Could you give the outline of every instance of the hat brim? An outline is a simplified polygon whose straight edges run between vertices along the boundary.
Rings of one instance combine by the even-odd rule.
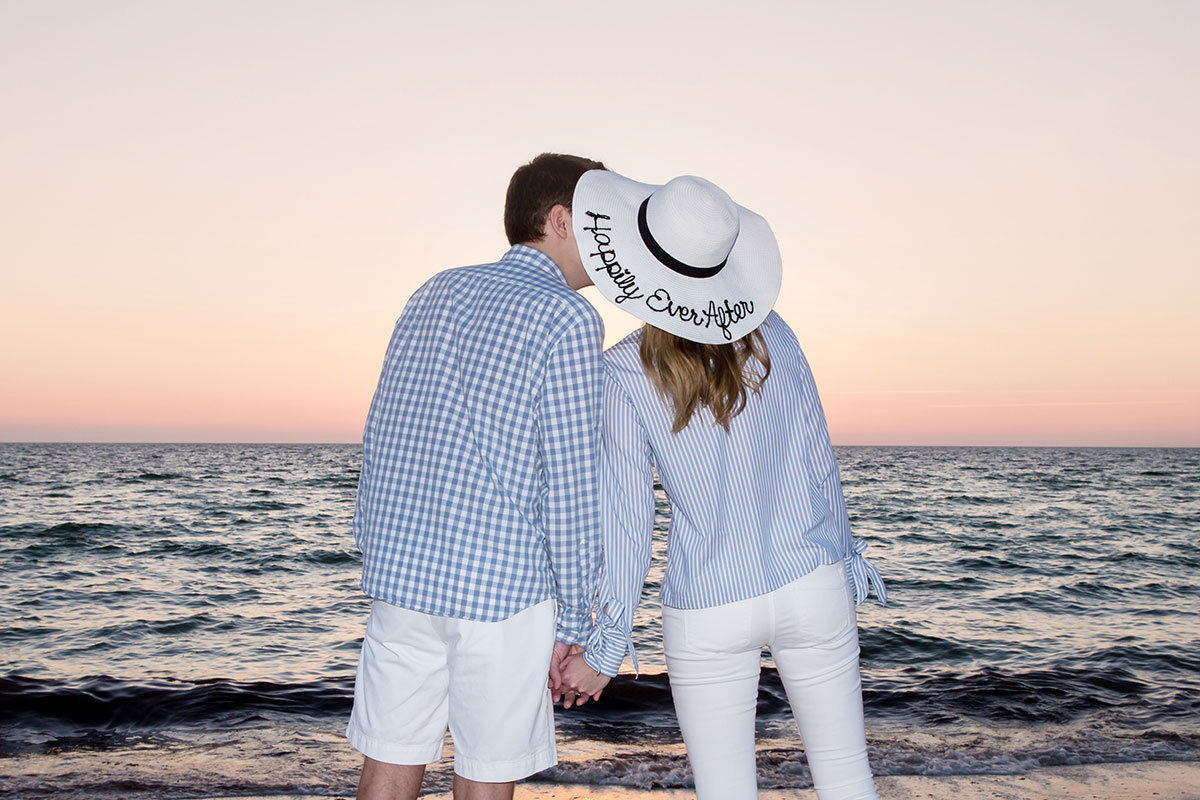
[[[777,299],[781,283],[782,265],[778,244],[766,220],[738,204],[739,232],[724,267],[712,277],[690,277],[667,267],[651,252],[638,229],[638,212],[643,202],[661,186],[637,182],[610,171],[592,170],[581,176],[574,193],[572,213],[574,233],[582,263],[602,296],[648,324],[693,341],[714,344],[733,342],[755,330],[767,317]]]

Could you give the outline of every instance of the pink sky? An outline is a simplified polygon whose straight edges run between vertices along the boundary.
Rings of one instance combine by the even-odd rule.
[[[0,252],[5,288],[0,298],[0,441],[357,441],[392,324],[412,290],[441,268],[496,259],[506,247],[500,222],[504,188],[513,168],[543,149],[581,153],[642,181],[661,182],[679,174],[705,175],[772,223],[783,251],[786,277],[776,309],[793,325],[813,366],[835,443],[1200,446],[1200,61],[1200,5],[1182,2],[822,2],[525,4],[519,14],[503,5],[264,2],[10,3],[0,7]],[[635,323],[592,292],[614,341]]]

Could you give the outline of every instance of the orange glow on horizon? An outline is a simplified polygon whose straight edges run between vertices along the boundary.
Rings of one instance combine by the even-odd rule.
[[[134,2],[116,15],[100,7],[17,4],[0,9],[0,100],[7,112],[0,169],[0,341],[0,441],[358,441],[392,325],[412,292],[437,270],[501,256],[503,192],[513,169],[543,149],[581,153],[639,180],[662,183],[678,174],[703,174],[770,221],[783,251],[786,278],[776,309],[791,323],[813,367],[835,443],[1200,446],[1200,225],[1200,105],[1200,5],[1160,3],[1013,8],[1002,4],[747,3],[733,19],[673,0],[653,6],[614,0],[604,40],[580,38],[595,10],[583,5],[519,18],[502,5],[351,4],[341,9],[271,0],[233,9]],[[612,343],[636,324],[615,307],[600,305]],[[613,47],[645,58],[613,58]]]

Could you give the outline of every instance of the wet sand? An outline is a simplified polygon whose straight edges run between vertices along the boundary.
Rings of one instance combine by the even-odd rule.
[[[1200,800],[1200,762],[1140,762],[1134,763],[1045,768],[1020,775],[910,776],[881,777],[876,780],[882,800],[1057,800],[1061,798],[1076,798],[1082,800]],[[695,795],[689,790],[641,790],[610,787],[524,783],[517,787],[515,800],[691,800]],[[759,800],[817,800],[813,790],[763,790]],[[297,796],[246,798],[241,800],[306,800]],[[451,800],[449,792],[423,795],[428,800]]]

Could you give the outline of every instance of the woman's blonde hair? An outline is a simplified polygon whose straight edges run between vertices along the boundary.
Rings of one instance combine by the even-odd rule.
[[[674,417],[672,432],[677,433],[685,427],[699,407],[707,407],[721,426],[728,432],[731,420],[745,408],[748,392],[758,393],[770,372],[770,358],[762,333],[757,329],[738,340],[727,344],[709,344],[694,342],[646,324],[643,329],[640,345],[640,358],[648,376]],[[747,366],[752,357],[762,365],[761,375]]]

